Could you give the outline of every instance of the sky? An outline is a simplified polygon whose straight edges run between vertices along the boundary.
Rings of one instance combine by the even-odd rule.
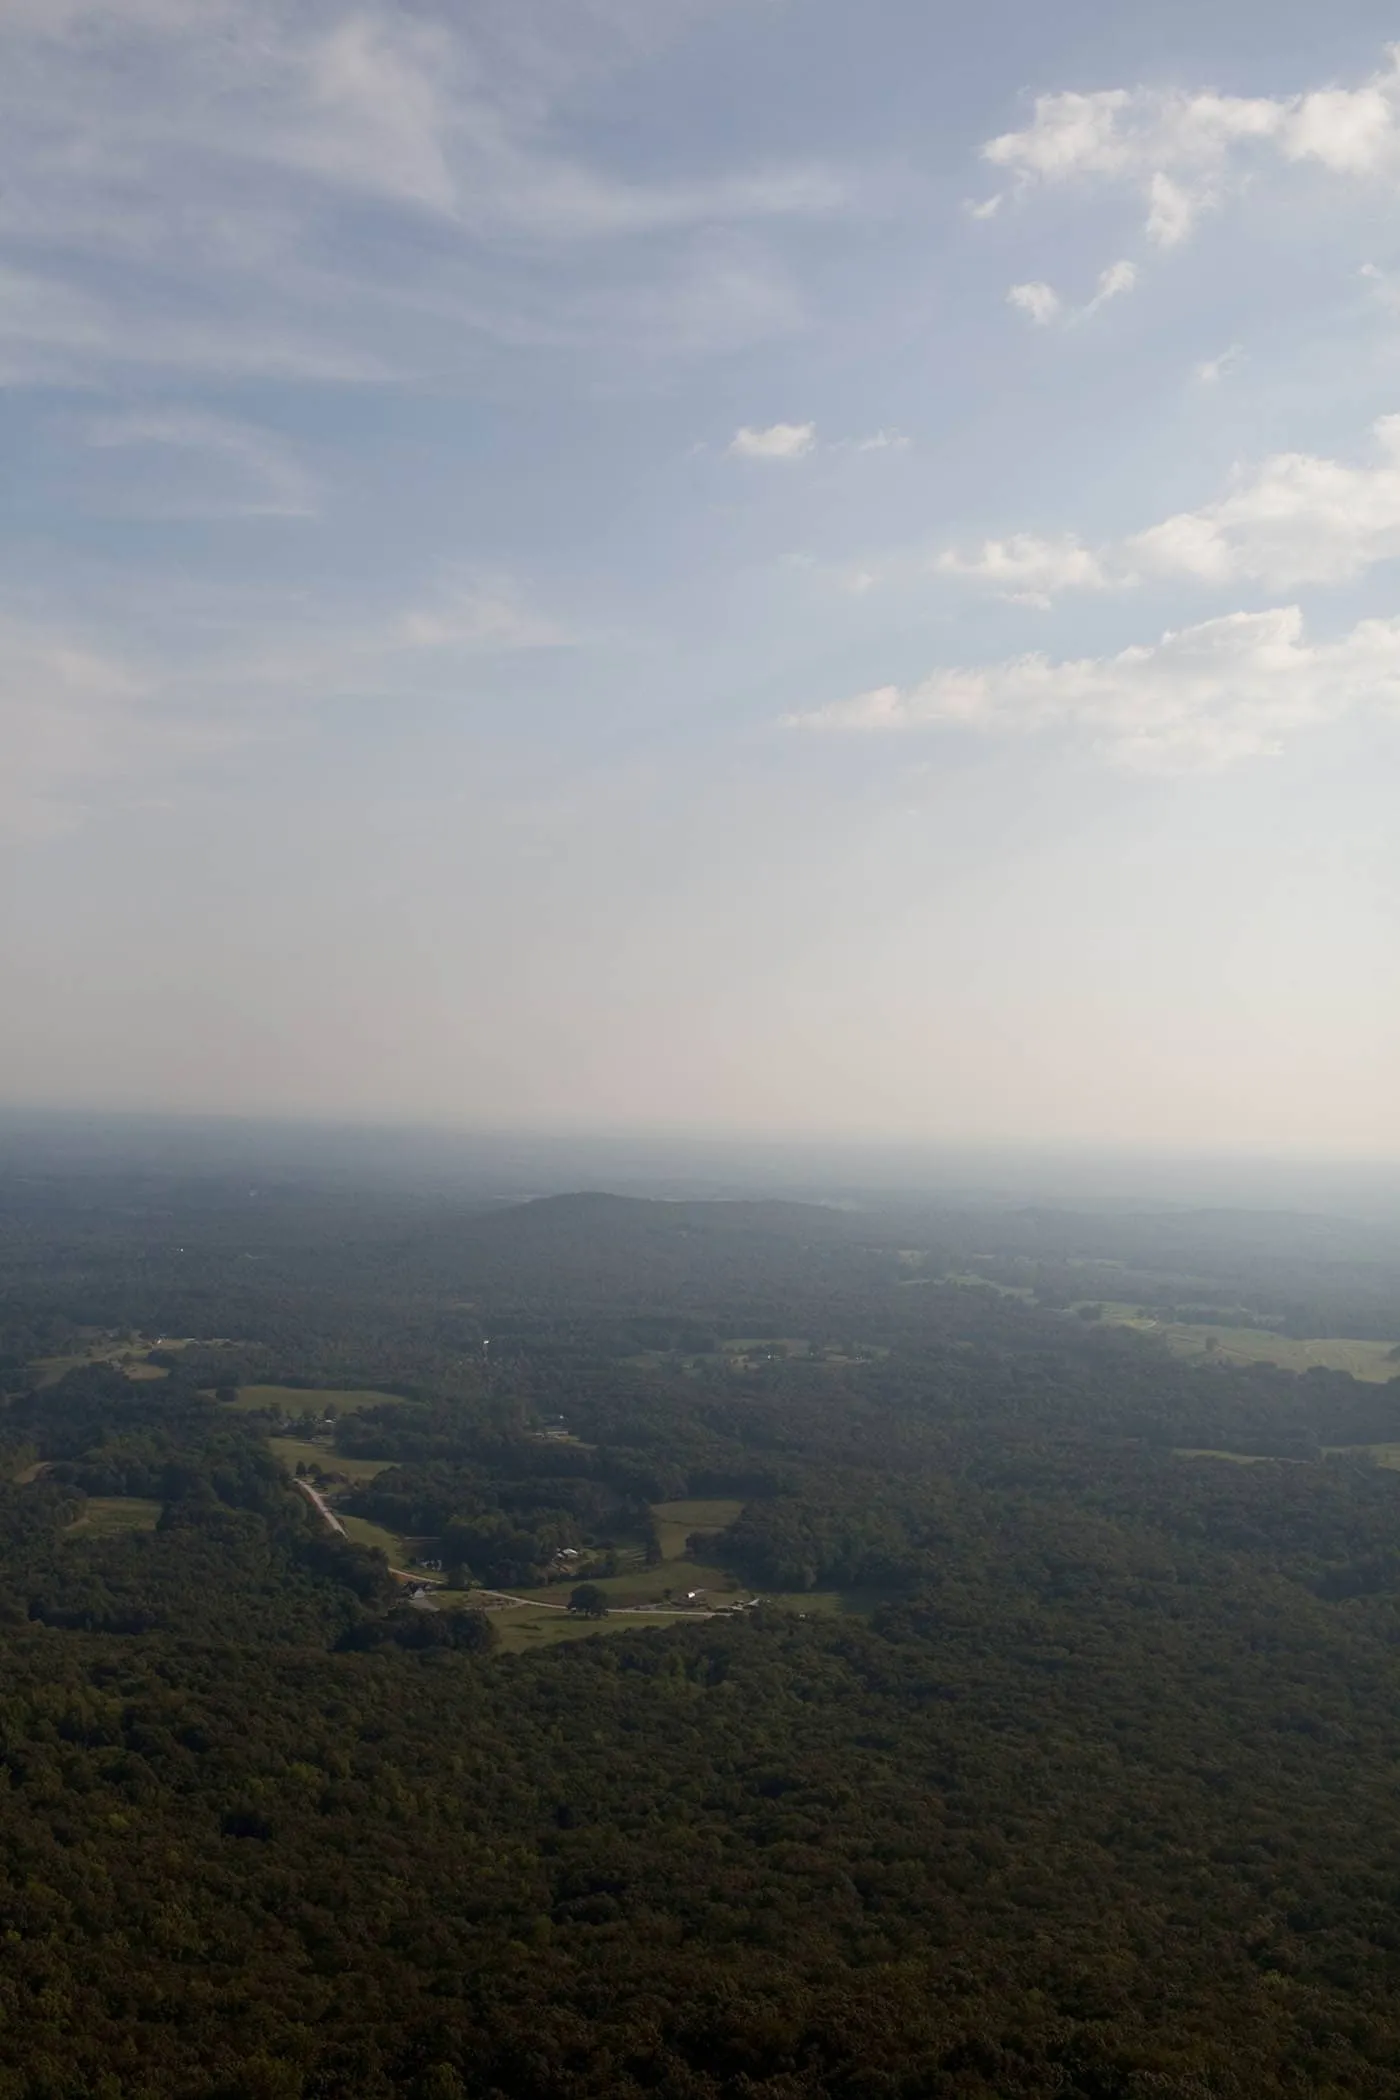
[[[571,1130],[653,1130],[1400,1157],[1400,55],[1393,12],[1368,4],[985,0],[977,9],[831,0],[0,0],[0,1100],[9,1104]]]

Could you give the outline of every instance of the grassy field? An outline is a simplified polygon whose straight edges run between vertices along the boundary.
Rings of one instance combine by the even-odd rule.
[[[1309,1460],[1275,1456],[1268,1454],[1253,1454],[1209,1448],[1176,1447],[1172,1455],[1185,1459],[1212,1459],[1240,1465],[1271,1464],[1275,1463],[1294,1464],[1306,1464]]]
[[[520,1653],[598,1634],[631,1633],[670,1626],[686,1614],[620,1614],[600,1620],[588,1620],[563,1611],[528,1605],[494,1610],[489,1616],[498,1633],[501,1652]]]
[[[339,1415],[357,1413],[376,1406],[403,1404],[403,1396],[379,1391],[309,1389],[272,1385],[252,1385],[239,1388],[235,1399],[229,1404],[232,1409],[245,1412],[270,1411],[296,1416],[306,1412],[318,1413],[331,1406]]]
[[[404,1566],[415,1550],[413,1544],[372,1521],[337,1511],[349,1537],[358,1545],[383,1550],[393,1566]]]
[[[56,1383],[73,1370],[96,1364],[115,1364],[133,1381],[164,1379],[169,1374],[164,1367],[145,1363],[144,1357],[154,1345],[146,1340],[132,1344],[99,1343],[91,1345],[82,1351],[36,1360],[30,1367],[38,1373],[38,1385],[42,1388]],[[162,1347],[178,1347],[184,1344],[164,1343]]]
[[[666,1561],[677,1560],[684,1554],[687,1540],[693,1533],[719,1532],[735,1522],[743,1507],[742,1501],[726,1499],[698,1499],[661,1503],[651,1506],[663,1555]]]
[[[1104,1307],[1105,1320],[1159,1337],[1178,1355],[1191,1359],[1238,1363],[1263,1362],[1300,1372],[1317,1367],[1346,1372],[1360,1380],[1383,1382],[1400,1376],[1400,1361],[1389,1360],[1394,1342],[1349,1338],[1297,1339],[1259,1328],[1187,1324],[1162,1321],[1141,1314],[1131,1306],[1109,1304]]]
[[[386,1469],[389,1461],[346,1457],[339,1454],[326,1444],[289,1438],[271,1437],[268,1441],[269,1448],[293,1474],[298,1463],[318,1467],[328,1476],[341,1476],[352,1483],[370,1480]]]
[[[1392,1470],[1400,1470],[1400,1443],[1391,1442],[1349,1447],[1329,1447],[1333,1450],[1359,1455],[1363,1453],[1367,1454],[1381,1467]]]
[[[158,1501],[132,1497],[90,1497],[82,1514],[67,1530],[66,1536],[107,1536],[138,1531],[154,1531],[162,1513],[162,1504]]]

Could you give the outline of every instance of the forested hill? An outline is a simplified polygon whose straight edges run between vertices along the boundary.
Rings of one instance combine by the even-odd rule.
[[[1184,1350],[1197,1313],[1251,1317],[1256,1354],[1363,1282],[1361,1228],[1037,1214],[564,1197],[507,1206],[235,1176],[191,1185],[157,1173],[47,1177],[0,1196],[0,2100],[1051,2100],[1272,2100],[1400,2093],[1400,1372],[1381,1242],[1368,1292],[1378,1337],[1341,1337],[1367,1375]]]
[[[770,1202],[679,1202],[582,1193],[541,1199],[468,1218],[454,1228],[436,1219],[406,1249],[417,1271],[454,1280],[486,1299],[569,1300],[587,1305],[645,1305],[654,1301],[730,1304],[746,1284],[761,1290],[819,1291],[824,1287],[873,1287],[895,1276],[899,1226],[885,1216],[809,1204]]]

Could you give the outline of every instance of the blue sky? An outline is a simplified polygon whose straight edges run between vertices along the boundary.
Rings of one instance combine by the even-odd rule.
[[[512,0],[368,7],[261,0],[10,0],[0,10],[0,856],[0,1087],[11,1101],[524,1123],[1400,1153],[1400,888],[1393,780],[1400,751],[1400,71],[1380,8],[997,4],[956,12],[895,0]]]

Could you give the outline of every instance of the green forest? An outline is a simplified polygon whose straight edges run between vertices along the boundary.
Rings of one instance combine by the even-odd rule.
[[[1325,1221],[558,1197],[509,1206],[389,1189],[34,1168],[0,1187],[0,2100],[803,2100],[1328,2096],[1400,2093],[1400,1472],[1400,1378],[1173,1348],[1173,1322],[1397,1346],[1400,1258],[1381,1233]]]

